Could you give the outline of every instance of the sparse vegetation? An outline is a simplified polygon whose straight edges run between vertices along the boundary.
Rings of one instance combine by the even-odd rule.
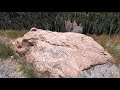
[[[113,56],[115,60],[117,65],[119,66],[120,64],[120,35],[113,35],[111,38],[107,35],[99,35],[101,36],[92,35],[93,38],[101,45]]]
[[[14,31],[16,30],[0,30],[0,36],[2,37],[0,41],[0,58],[3,60],[7,60],[7,58],[11,58],[12,55],[14,58],[13,60],[16,60],[18,63],[19,64],[22,66],[16,69],[17,70],[22,70],[24,73],[26,77],[31,78],[36,78],[37,76],[36,72],[35,74],[35,69],[34,68],[31,64],[26,62],[25,59],[25,58],[17,56],[13,50],[12,51],[11,44],[7,43],[6,40],[6,38],[8,42],[10,39],[14,39],[22,36],[28,31],[24,30],[21,31],[19,30]]]
[[[38,78],[36,71],[32,64],[31,64],[27,62],[26,61],[24,57],[19,57],[17,61],[22,67],[21,66],[21,70],[23,70],[25,75],[26,75],[27,78]]]
[[[1,43],[0,44],[0,58],[7,58],[13,55],[14,54],[12,49],[11,49],[9,44]]]
[[[20,57],[18,56],[16,59],[19,64],[21,65],[20,70],[23,70],[24,71],[24,75],[28,78],[46,78],[50,77],[50,73],[47,71],[43,73],[41,72],[37,72],[37,71],[34,66],[30,63],[29,63],[26,61],[24,56]],[[19,68],[18,67],[18,69],[19,69]]]
[[[20,37],[21,37],[27,32],[29,31],[26,30],[0,30],[0,36],[1,36],[13,39]]]

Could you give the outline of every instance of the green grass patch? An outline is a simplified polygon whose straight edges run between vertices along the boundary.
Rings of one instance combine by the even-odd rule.
[[[7,58],[13,55],[14,55],[13,51],[10,46],[9,44],[0,43],[0,58]]]
[[[20,57],[19,57],[17,61],[18,61],[18,62],[22,67],[20,68],[24,71],[24,75],[25,74],[27,78],[38,78],[38,75],[37,77],[36,71],[34,67],[31,63],[29,63],[24,59],[26,58]]]

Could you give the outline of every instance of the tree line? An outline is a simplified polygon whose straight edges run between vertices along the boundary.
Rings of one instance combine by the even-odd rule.
[[[62,32],[66,32],[65,25],[65,20],[70,20],[72,23],[74,20],[79,24],[80,22],[83,27],[83,33],[86,34],[94,34],[98,35],[105,34],[110,34],[108,35],[116,34],[120,33],[120,12],[0,12],[0,29],[3,30],[1,29],[8,30],[6,29],[19,30],[25,29],[29,30],[32,27],[40,28],[53,31]]]

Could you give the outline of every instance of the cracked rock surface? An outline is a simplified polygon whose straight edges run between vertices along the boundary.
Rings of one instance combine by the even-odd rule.
[[[53,32],[51,31],[34,28],[31,29],[31,30],[22,37],[21,38],[17,38],[12,44],[13,44],[13,48],[16,52],[20,54],[24,54],[26,58],[26,60],[34,65],[38,72],[44,73],[45,72],[49,72],[50,77],[59,78],[59,77],[68,78],[75,78],[84,77],[86,78],[93,77],[99,78],[104,77],[102,78],[106,77],[110,78],[111,76],[115,74],[119,75],[119,71],[118,71],[116,66],[114,65],[114,61],[111,55],[100,45],[92,38],[82,34],[78,33],[74,33],[70,32],[64,33]]]

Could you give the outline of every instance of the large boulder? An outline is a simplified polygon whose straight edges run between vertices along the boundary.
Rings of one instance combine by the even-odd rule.
[[[51,31],[34,28],[31,29],[31,30],[22,37],[21,38],[17,38],[12,44],[13,44],[13,49],[18,53],[25,55],[26,59],[28,62],[33,64],[38,72],[38,73],[42,73],[49,72],[49,76],[56,78],[54,77],[73,78],[83,78],[81,77],[90,78],[88,77],[95,78],[109,78],[115,76],[115,77],[119,75],[119,72],[117,68],[114,63],[114,60],[110,54],[100,45],[92,38],[82,34],[78,33],[69,32],[63,33],[53,32]]]

